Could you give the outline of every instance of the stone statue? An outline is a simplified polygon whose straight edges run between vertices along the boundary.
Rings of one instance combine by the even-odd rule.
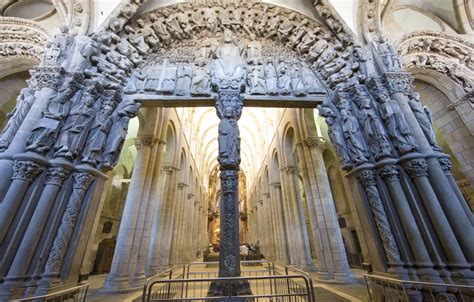
[[[52,41],[48,43],[44,53],[42,65],[47,66],[60,66],[66,58],[67,52],[69,48],[73,43],[73,39],[69,33],[69,29],[66,25],[62,25],[59,29],[60,29],[60,34],[55,35]]]
[[[254,32],[256,11],[253,7],[253,3],[249,1],[247,7],[247,9],[244,16],[243,24],[242,26],[244,31],[249,35],[250,35]]]
[[[289,39],[289,45],[291,48],[295,48],[299,43],[300,41],[307,32],[307,27],[309,23],[309,20],[305,18],[295,27],[297,28],[294,28],[292,36]]]
[[[141,18],[137,18],[135,21],[139,28],[139,31],[143,37],[145,42],[152,48],[155,48],[160,46],[160,40],[151,26],[146,25],[145,21]]]
[[[319,57],[314,64],[314,66],[316,69],[320,69],[321,68],[327,64],[331,63],[336,57],[337,53],[335,50],[329,47],[325,49]]]
[[[308,59],[311,61],[313,61],[319,58],[324,51],[329,47],[329,43],[324,39],[321,39],[311,46],[308,51]]]
[[[102,167],[108,169],[112,169],[117,163],[119,159],[122,148],[127,134],[129,121],[131,117],[132,118],[136,116],[141,106],[140,104],[131,99],[127,99],[122,101],[118,107],[116,111],[112,117],[112,126],[110,130],[104,150],[103,155]]]
[[[402,66],[402,63],[400,58],[393,47],[390,43],[387,38],[381,36],[378,41],[377,46],[376,48],[379,56],[380,56],[382,63],[387,70],[390,71],[397,71],[401,70]]]
[[[353,162],[357,165],[361,164],[368,161],[368,152],[365,146],[364,140],[362,135],[360,129],[357,119],[346,109],[341,109],[340,113],[342,118],[342,128],[348,149],[350,155]]]
[[[341,165],[343,169],[352,167],[351,159],[350,158],[345,140],[340,123],[336,114],[335,115],[335,110],[332,109],[327,105],[323,103],[319,110],[319,114],[325,118],[326,123],[328,126],[328,135],[333,145],[338,156],[339,156]]]
[[[295,96],[305,96],[307,93],[306,87],[305,87],[302,74],[301,69],[297,61],[295,60],[292,65],[290,72],[291,78],[291,85],[293,92]]]
[[[420,95],[414,91],[409,97],[408,103],[415,116],[415,117],[419,124],[428,142],[433,148],[433,149],[437,151],[441,151],[441,148],[437,145],[435,131],[434,131],[432,115],[428,108],[422,105],[420,101]]]
[[[91,62],[91,58],[99,54],[99,49],[98,36],[95,34],[88,36],[84,36],[80,35],[74,39],[76,44],[75,49],[73,52],[72,57],[70,61],[70,69],[74,71],[82,71],[90,67]]]
[[[378,160],[384,157],[391,157],[391,146],[385,134],[384,128],[371,106],[371,102],[369,97],[366,93],[362,93],[357,96],[357,102],[359,110],[359,120],[368,143],[369,149],[376,160]]]
[[[55,157],[63,157],[68,159],[72,159],[78,155],[82,149],[95,116],[95,110],[94,106],[96,98],[95,91],[91,89],[85,91],[80,99],[71,110],[67,119],[66,120],[64,125],[61,130],[61,133],[55,146]]]
[[[255,34],[251,34],[250,36],[251,42],[250,41],[247,45],[246,50],[247,63],[253,65],[262,64],[263,59],[262,58],[262,46],[261,42],[256,40],[256,38]]]
[[[218,23],[216,13],[212,5],[208,5],[208,7],[204,9],[204,19],[207,25],[207,30],[211,32],[211,33],[215,33],[217,29]]]
[[[288,40],[291,33],[294,27],[294,21],[296,17],[294,13],[291,13],[288,18],[285,19],[279,27],[278,29],[278,33],[277,35],[280,42],[284,43]]]
[[[250,94],[255,95],[262,95],[266,94],[266,90],[265,88],[266,84],[265,79],[265,68],[261,65],[255,65],[250,67],[250,71],[248,77],[248,81],[250,89],[249,90]]]
[[[296,49],[297,51],[300,55],[305,53],[308,52],[311,47],[315,42],[318,38],[318,35],[320,31],[320,27],[317,27],[312,31],[303,36],[302,40],[297,44]]]
[[[347,65],[338,72],[337,73],[330,76],[329,80],[331,87],[333,87],[338,84],[343,83],[354,82],[354,80],[351,81],[351,78],[355,70],[357,70],[359,67],[358,63],[353,63],[349,65]]]
[[[404,154],[416,150],[416,145],[413,134],[408,124],[405,119],[403,114],[400,108],[396,102],[383,93],[377,96],[380,106],[381,116],[384,121],[393,144],[401,154]]]
[[[141,33],[137,33],[134,28],[128,25],[126,25],[124,29],[125,33],[127,33],[128,37],[128,41],[134,46],[141,55],[143,55],[147,54],[150,49],[150,48],[146,42],[144,37]]]
[[[191,95],[196,96],[209,96],[211,93],[211,85],[210,70],[204,61],[199,61],[194,65],[193,72],[193,76],[191,84]]]
[[[189,95],[190,91],[193,73],[193,67],[187,64],[183,64],[178,66],[177,73],[177,79],[176,84],[175,95],[180,96],[182,96]]]
[[[272,16],[267,23],[266,28],[265,26],[266,38],[270,39],[277,36],[280,23],[280,9],[277,7],[273,13]]]
[[[144,87],[144,90],[147,91],[157,92],[159,89],[160,81],[162,74],[162,69],[157,67],[158,66],[153,66],[150,68],[148,68],[147,73],[146,79]]]
[[[330,78],[328,77],[339,71],[346,65],[346,61],[348,60],[349,55],[348,53],[344,53],[339,57],[338,57],[331,62],[323,66],[320,71],[321,76],[325,79],[326,79]]]
[[[49,100],[48,104],[47,111],[43,112],[43,116],[39,123],[32,131],[27,143],[26,151],[32,151],[44,154],[45,153],[50,150],[53,145],[66,116],[69,114],[70,106],[71,108],[72,99],[76,93],[74,78],[67,78],[64,83],[56,95],[52,96]]]
[[[219,150],[219,154],[218,161],[222,167],[228,167],[232,168],[237,167],[240,162],[240,134],[234,110],[231,106],[224,108],[223,116],[219,124],[218,129],[219,136],[218,140]]]
[[[147,75],[144,72],[144,70],[134,70],[131,76],[124,89],[124,93],[131,94],[140,93],[144,91],[144,87],[145,81]]]
[[[272,95],[278,95],[279,93],[278,83],[278,79],[275,68],[271,59],[272,58],[267,58],[267,62],[265,65],[265,76],[266,88],[267,94]]]
[[[193,28],[190,22],[189,17],[187,11],[184,10],[184,8],[180,7],[176,18],[179,25],[182,30],[182,31],[186,37],[191,38],[192,36],[192,32]]]
[[[215,60],[213,62],[213,68],[211,69],[213,85],[217,85],[221,88],[227,89],[225,88],[239,89],[245,82],[246,77],[245,72],[246,65],[244,61],[241,57],[241,50],[235,43],[233,33],[229,30],[225,30],[222,43],[217,47],[214,53]]]
[[[177,69],[176,67],[171,65],[171,66],[167,65],[167,62],[165,61],[162,68],[162,79],[161,84],[159,88],[159,92],[166,94],[172,94],[174,91],[176,86],[177,74]]]
[[[108,137],[109,132],[112,126],[112,121],[111,116],[114,109],[114,105],[113,101],[106,100],[103,104],[100,110],[97,114],[93,123],[86,142],[84,150],[82,154],[82,162],[88,163],[94,165],[98,164],[101,160],[102,153]]]
[[[291,84],[291,76],[288,64],[282,59],[281,58],[277,68],[278,84],[278,86],[279,90],[282,95],[288,95],[292,93]]]
[[[322,85],[316,77],[312,70],[305,64],[302,64],[302,68],[301,70],[303,79],[302,77],[303,84],[306,89],[308,94],[316,94],[324,91],[324,89]]]
[[[205,25],[203,13],[202,9],[196,8],[198,9],[193,10],[192,14],[191,15],[191,20],[193,24],[194,24],[193,29],[198,28],[200,29],[205,27]]]
[[[359,45],[354,45],[354,52],[355,60],[359,62],[361,72],[363,77],[362,81],[364,81],[376,75],[377,73],[373,60],[372,53],[368,50],[366,48],[362,47]]]
[[[159,38],[162,43],[168,46],[171,42],[172,37],[167,28],[164,17],[159,17],[151,15],[150,18],[153,23],[151,27]]]
[[[167,19],[166,17],[166,22],[168,29],[169,32],[175,39],[180,40],[184,38],[184,31],[183,31],[177,18],[177,14],[171,14]]]
[[[0,151],[4,151],[7,149],[21,125],[28,113],[31,107],[35,100],[35,95],[34,97],[35,89],[28,87],[22,89],[19,95],[16,100],[16,104],[13,110],[7,114],[8,121],[5,127],[2,132],[0,139]]]

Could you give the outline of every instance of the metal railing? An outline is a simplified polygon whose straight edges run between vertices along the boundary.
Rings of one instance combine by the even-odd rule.
[[[54,292],[44,295],[12,300],[10,301],[18,302],[33,301],[37,302],[41,301],[48,302],[60,302],[64,301],[71,302],[85,302],[87,294],[89,287],[89,283],[85,283],[87,284],[83,284],[70,288]]]
[[[442,300],[451,301],[449,300],[468,302],[474,301],[474,286],[456,284],[438,283],[404,280],[374,275],[364,274],[364,279],[369,297],[369,301],[380,302],[387,301],[387,300],[404,302],[405,301],[412,301],[416,300],[421,301],[437,301]],[[440,295],[444,296],[441,299]]]
[[[161,301],[214,301],[217,299],[236,298],[235,297],[257,301],[314,301],[314,296],[312,280],[307,273],[288,266],[277,265],[273,262],[267,261],[241,261],[241,272],[242,276],[238,277],[225,278],[217,277],[217,270],[206,270],[206,264],[215,264],[217,263],[201,262],[186,264],[181,267],[177,267],[147,279],[144,287],[142,302]],[[246,282],[250,285],[251,294],[232,296],[208,296],[210,285],[214,282],[220,282],[224,288],[231,287],[235,284],[241,282]],[[259,265],[260,269],[254,267]]]

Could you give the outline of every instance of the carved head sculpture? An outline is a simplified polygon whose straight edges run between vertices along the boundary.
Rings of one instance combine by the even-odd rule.
[[[250,33],[250,40],[252,41],[256,41],[256,36],[253,32],[251,35]]]
[[[234,116],[234,111],[232,107],[226,107],[224,110],[224,117],[227,118],[233,118]]]
[[[231,30],[227,29],[224,32],[224,36],[223,41],[226,43],[233,43],[233,34]]]
[[[137,25],[141,28],[144,28],[145,26],[145,20],[141,18],[137,18],[135,21]]]

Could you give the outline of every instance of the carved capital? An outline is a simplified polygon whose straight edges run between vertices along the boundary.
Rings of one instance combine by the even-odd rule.
[[[141,149],[144,145],[145,146],[149,147],[154,145],[158,140],[155,136],[151,135],[146,135],[148,136],[140,136],[135,139],[135,145],[137,149]]]
[[[441,158],[440,157],[439,162],[441,166],[446,175],[451,175],[452,163],[450,159],[448,158]]]
[[[180,182],[180,183],[177,184],[178,189],[181,189],[179,190],[183,189],[183,188],[188,186],[188,184]]]
[[[399,180],[399,173],[396,167],[392,165],[390,166],[386,166],[379,170],[379,174],[384,181],[389,182],[394,182]]]
[[[372,170],[362,170],[358,175],[357,177],[364,188],[366,188],[372,186],[376,186],[377,184],[375,174]]]
[[[195,195],[192,193],[188,193],[187,195],[187,199],[191,200]]]
[[[51,167],[46,170],[46,177],[45,184],[48,185],[52,185],[61,186],[68,177],[70,175],[70,171],[62,167]]]
[[[12,180],[16,179],[31,182],[35,179],[42,170],[42,167],[34,162],[30,161],[23,161],[15,160],[13,164],[13,173]]]
[[[403,165],[405,172],[411,177],[409,178],[427,177],[428,175],[428,165],[426,160],[424,159],[415,159],[408,162]]]
[[[73,189],[78,190],[82,190],[86,191],[94,180],[95,180],[95,176],[92,175],[88,173],[76,173],[74,174],[73,175]]]
[[[258,200],[257,202],[261,205],[263,205],[263,200]]]
[[[414,79],[410,73],[404,72],[387,72],[383,75],[383,79],[385,86],[390,94],[401,93],[409,96],[413,88],[412,84]]]
[[[264,195],[263,196],[267,197],[265,198],[270,198],[270,192],[266,192],[262,194]]]
[[[324,148],[325,142],[326,142],[324,138],[320,137],[307,137],[304,141],[306,145],[310,148],[316,148],[320,150],[321,150]]]
[[[290,165],[292,166],[287,166],[282,169],[288,174],[298,174],[299,170],[298,167],[294,166]]]
[[[171,175],[172,172],[176,170],[179,170],[175,167],[170,165],[171,166],[164,166],[162,169],[162,171],[164,174]]]
[[[279,182],[274,182],[270,184],[272,186],[276,188],[279,187],[281,187],[281,183]]]

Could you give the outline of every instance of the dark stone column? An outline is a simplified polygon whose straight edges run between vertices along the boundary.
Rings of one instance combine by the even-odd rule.
[[[220,211],[220,225],[221,229],[220,238],[219,277],[240,277],[239,228],[238,187],[238,177],[240,162],[240,135],[237,121],[241,116],[243,105],[243,98],[240,94],[240,90],[226,90],[224,91],[219,91],[216,101],[217,114],[220,119],[218,140],[219,146],[219,154],[218,159],[220,166],[221,192]],[[242,295],[251,293],[249,283],[245,281],[235,281],[231,283],[221,282],[215,282],[210,285],[209,296],[231,296]]]

